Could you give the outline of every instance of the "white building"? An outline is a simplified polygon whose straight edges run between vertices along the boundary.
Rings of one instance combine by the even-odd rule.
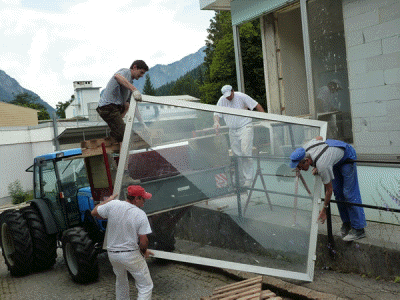
[[[82,117],[89,118],[90,112],[90,108],[97,107],[97,103],[99,102],[100,98],[100,87],[92,87],[92,81],[73,81],[74,91],[74,96],[75,98],[71,104],[67,108],[65,112],[66,114],[66,118]]]
[[[373,159],[385,159],[399,161],[400,141],[400,0],[225,0],[200,0],[200,8],[207,10],[227,10],[231,12],[239,91],[245,92],[244,88],[243,65],[240,46],[239,29],[241,25],[255,19],[260,21],[263,52],[266,93],[265,100],[270,113],[324,120],[328,122],[328,137],[340,139],[353,144],[360,158]],[[331,99],[332,107],[325,111],[319,109],[320,98]],[[337,92],[327,93],[328,84],[335,80],[340,82],[340,88]]]

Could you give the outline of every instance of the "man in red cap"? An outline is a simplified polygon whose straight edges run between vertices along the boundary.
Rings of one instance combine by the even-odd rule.
[[[116,299],[130,299],[129,294],[129,287],[127,271],[133,276],[138,293],[138,299],[142,300],[151,299],[153,284],[145,258],[154,254],[147,249],[148,245],[148,241],[147,234],[152,233],[146,213],[141,209],[144,205],[145,201],[150,199],[152,195],[139,185],[132,185],[127,188],[128,193],[126,201],[116,200],[117,194],[112,195],[106,200],[95,206],[91,214],[95,217],[101,219],[108,219],[107,226],[107,249],[109,258],[116,276]]]

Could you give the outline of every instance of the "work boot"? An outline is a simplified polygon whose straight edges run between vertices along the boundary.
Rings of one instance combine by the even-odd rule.
[[[367,237],[366,236],[364,229],[356,229],[352,228],[348,234],[343,239],[343,241],[352,241],[357,240],[363,238]]]
[[[341,227],[340,231],[341,233],[341,237],[344,238],[347,234],[348,236],[348,234],[351,229],[351,223],[349,222],[344,222]]]

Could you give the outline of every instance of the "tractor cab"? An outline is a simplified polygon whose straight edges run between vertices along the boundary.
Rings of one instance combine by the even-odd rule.
[[[26,170],[34,173],[34,190],[35,202],[44,201],[49,210],[52,214],[57,227],[57,231],[61,231],[79,224],[82,219],[79,206],[78,195],[80,190],[84,190],[84,196],[90,194],[89,183],[86,172],[84,158],[78,157],[83,153],[80,148],[65,150],[38,156],[34,160],[34,165]],[[86,198],[90,199],[90,196]]]

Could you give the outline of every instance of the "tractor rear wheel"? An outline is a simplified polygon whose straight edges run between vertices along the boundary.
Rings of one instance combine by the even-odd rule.
[[[0,220],[1,247],[5,262],[12,276],[21,276],[29,274],[31,271],[33,256],[33,246],[31,237],[27,223],[20,212],[16,210],[9,210],[2,213]]]
[[[88,283],[97,280],[99,273],[97,258],[97,251],[95,248],[94,242],[90,239],[88,234],[82,227],[75,227],[65,231],[62,238],[63,253],[64,259],[67,265],[69,273],[74,281],[80,283]]]
[[[57,241],[56,234],[51,235],[47,235],[45,226],[41,216],[37,209],[31,206],[21,209],[24,218],[27,222],[30,232],[32,240],[33,246],[33,271],[40,271],[45,270],[51,268],[55,264],[57,255]]]

